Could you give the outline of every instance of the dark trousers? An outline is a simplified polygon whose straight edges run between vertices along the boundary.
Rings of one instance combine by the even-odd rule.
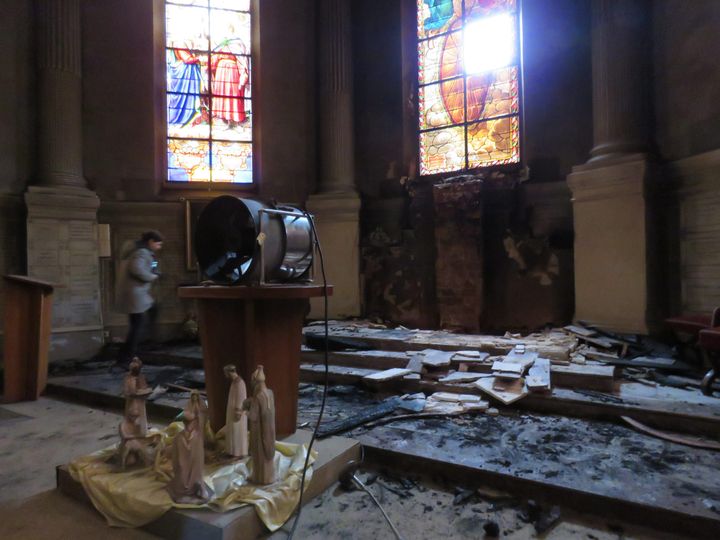
[[[132,359],[137,353],[138,348],[141,342],[145,339],[149,329],[153,328],[157,313],[157,305],[153,304],[148,310],[142,313],[137,313],[129,314],[129,324],[128,333],[123,347],[121,351],[121,359],[128,361]]]

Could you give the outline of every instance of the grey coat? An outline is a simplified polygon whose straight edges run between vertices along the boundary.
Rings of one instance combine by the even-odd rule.
[[[155,258],[152,251],[146,247],[139,247],[123,260],[119,269],[119,283],[118,292],[119,308],[123,311],[130,314],[146,312],[153,304],[154,300],[150,293],[152,284],[159,276],[152,271]]]

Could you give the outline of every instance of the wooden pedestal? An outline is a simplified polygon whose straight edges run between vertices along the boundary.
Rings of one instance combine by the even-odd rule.
[[[251,392],[250,383],[252,373],[258,365],[263,365],[268,388],[274,391],[276,411],[276,430],[278,439],[294,433],[296,428],[299,367],[303,322],[308,309],[308,298],[323,296],[323,287],[312,285],[268,285],[260,287],[191,286],[178,288],[179,298],[197,299],[201,342],[211,425],[214,430],[220,429],[225,423],[227,397],[229,382],[224,375],[223,366],[233,363]],[[333,291],[329,285],[328,295]]]
[[[14,402],[28,400],[36,400],[45,389],[47,382],[48,358],[51,324],[52,298],[55,285],[50,283],[23,276],[8,275],[4,276],[5,284],[4,353],[4,402]]]

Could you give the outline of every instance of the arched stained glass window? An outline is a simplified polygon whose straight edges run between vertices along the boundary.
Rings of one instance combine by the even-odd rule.
[[[167,173],[169,182],[203,182],[245,184],[252,183],[251,32],[250,0],[167,0],[165,4],[167,80]]]
[[[420,172],[425,175],[515,163],[520,161],[520,52],[518,0],[417,0],[418,73]]]

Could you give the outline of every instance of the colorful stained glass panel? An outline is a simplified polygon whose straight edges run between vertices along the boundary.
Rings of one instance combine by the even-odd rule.
[[[168,137],[193,138],[209,138],[210,132],[208,109],[208,100],[207,96],[194,95],[190,94],[167,94],[167,111]],[[192,111],[192,115],[187,113],[188,109]]]
[[[211,54],[209,67],[211,80],[210,87],[211,93],[216,96],[223,96],[242,99],[249,97],[250,83],[250,66],[249,57],[221,52]]]
[[[251,31],[250,0],[168,0],[166,5],[167,146],[168,168],[168,180],[172,182],[197,182],[252,183]]]
[[[468,166],[472,168],[514,163],[519,162],[519,124],[518,117],[514,116],[476,123],[468,125]]]
[[[420,174],[431,174],[519,162],[519,38],[517,34],[517,0],[417,0],[418,30],[418,98],[420,157]]]
[[[213,164],[212,177],[212,182],[241,183],[252,183],[252,144],[248,143],[240,143],[222,142],[214,141],[212,149],[212,160]]]
[[[212,10],[210,20],[211,44],[211,48],[213,52],[245,55],[250,53],[250,42],[251,38],[250,29],[251,19],[249,13],[220,10]]]
[[[421,129],[427,129],[440,127],[464,121],[464,110],[463,81],[459,79],[452,81],[424,86],[419,88],[419,102],[421,118]]]
[[[210,0],[210,6],[212,7],[224,9],[244,11],[249,11],[250,7],[250,0]]]
[[[450,30],[452,24],[460,18],[462,13],[462,0],[417,0],[418,26],[418,35],[420,39],[426,38]]]
[[[207,92],[207,72],[208,58],[206,54],[186,49],[166,49],[166,56],[167,78],[167,88],[168,92],[199,94]]]
[[[171,0],[167,2],[170,5],[174,4],[178,5],[189,6],[208,7],[208,0]]]
[[[244,141],[248,142],[252,140],[252,122],[251,105],[250,100],[234,100],[231,111],[220,111],[213,109],[212,139],[217,140]],[[243,122],[228,122],[219,118],[221,116],[229,116],[235,111],[243,113]]]
[[[420,133],[420,162],[421,174],[432,174],[457,170],[465,167],[464,134],[465,126],[458,126],[438,130]]]
[[[517,78],[517,68],[513,67],[488,74],[471,76],[467,78],[468,104],[467,102],[468,121],[477,120],[518,113],[519,107],[519,102]]]
[[[515,17],[509,14],[499,14],[490,17],[468,20],[464,30],[463,45],[464,53],[463,64],[466,73],[471,74],[485,73],[517,63],[516,38],[516,24]]]
[[[166,7],[166,42],[168,47],[181,48],[192,50],[207,50],[209,45],[208,36],[209,29],[207,8],[189,7],[168,4]]]
[[[209,156],[209,141],[172,139],[168,139],[168,180],[172,181],[195,182],[206,182],[210,181],[211,176]]]
[[[462,71],[462,60],[461,47],[462,35],[460,31],[454,33],[420,42],[419,46],[419,84],[425,84],[460,75]]]
[[[475,17],[483,17],[499,13],[516,11],[516,0],[465,0],[466,18]]]

